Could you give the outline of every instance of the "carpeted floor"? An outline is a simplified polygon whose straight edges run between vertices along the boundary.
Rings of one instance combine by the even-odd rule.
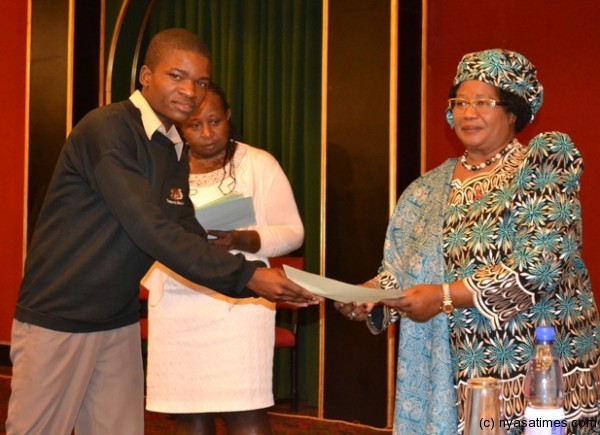
[[[314,417],[287,414],[276,412],[270,412],[269,416],[273,433],[277,435],[301,435],[305,434],[318,435],[330,435],[334,434],[345,435],[359,435],[392,434],[391,430],[374,428],[362,425],[340,421],[325,420]],[[174,425],[172,420],[168,415],[150,412],[146,412],[145,423],[145,435],[167,435],[172,433]],[[0,435],[5,435],[5,424],[7,413],[8,400],[10,395],[10,368],[0,367]],[[221,423],[219,429],[219,434],[227,434]]]

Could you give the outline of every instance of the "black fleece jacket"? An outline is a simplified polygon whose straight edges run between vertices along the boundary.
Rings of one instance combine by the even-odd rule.
[[[205,231],[195,219],[188,193],[189,168],[187,158],[179,159],[171,141],[157,131],[149,141],[144,130],[139,110],[128,100],[93,110],[80,121],[70,134],[60,155],[44,201],[27,255],[24,275],[17,303],[15,319],[58,331],[73,332],[89,332],[107,330],[138,322],[139,302],[139,282],[155,259],[188,279],[233,297],[250,297],[256,295],[245,287],[259,263],[246,261],[242,255],[234,256],[216,249],[207,243]]]

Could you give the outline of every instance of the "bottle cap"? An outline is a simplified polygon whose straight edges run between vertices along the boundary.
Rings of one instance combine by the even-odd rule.
[[[555,332],[553,327],[549,326],[538,326],[535,330],[535,337],[536,341],[545,341],[543,342],[553,341],[555,337]]]

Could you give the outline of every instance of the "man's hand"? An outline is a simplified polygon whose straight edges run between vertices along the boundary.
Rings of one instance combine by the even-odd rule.
[[[283,271],[279,269],[263,268],[259,267],[247,285],[247,287],[261,297],[273,302],[286,302],[295,304],[302,306],[314,305],[323,301],[323,299],[315,295],[288,279]]]

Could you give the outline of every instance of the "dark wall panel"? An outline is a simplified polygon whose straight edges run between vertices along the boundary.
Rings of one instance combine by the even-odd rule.
[[[41,0],[33,0],[32,5],[31,52],[31,76],[30,119],[28,209],[28,232],[31,236],[52,172],[59,154],[64,144],[69,128],[73,126],[88,112],[99,105],[100,55],[100,36],[101,13],[100,0],[77,0],[74,4],[74,40],[69,42],[69,0],[59,0],[52,2]],[[73,72],[68,71],[69,49],[73,50]],[[72,104],[72,113],[68,114],[69,104]],[[68,116],[71,116],[71,126],[68,125]],[[71,85],[72,95],[68,94]]]
[[[401,194],[406,187],[420,175],[421,149],[421,53],[422,0],[400,0],[398,16],[398,82],[397,127],[397,197]]]
[[[29,146],[29,174],[28,197],[29,221],[28,232],[31,233],[37,214],[37,210],[41,204],[58,155],[64,143],[67,132],[68,58],[69,0],[58,0],[50,2],[43,0],[33,0],[31,14],[31,54],[30,77]]]
[[[72,120],[73,126],[89,111],[99,106],[100,100],[99,94],[100,84],[100,66],[101,0],[77,0],[75,10],[74,66],[73,77],[73,116]]]
[[[326,248],[326,276],[352,283],[360,283],[374,276],[381,262],[384,237],[388,220],[389,138],[389,101],[390,3],[386,1],[330,0],[329,7],[327,146]],[[327,302],[325,321],[324,418],[348,420],[380,427],[386,426],[387,393],[386,380],[386,356],[387,348],[385,334],[376,337],[370,334],[363,323],[354,323],[344,318]]]

